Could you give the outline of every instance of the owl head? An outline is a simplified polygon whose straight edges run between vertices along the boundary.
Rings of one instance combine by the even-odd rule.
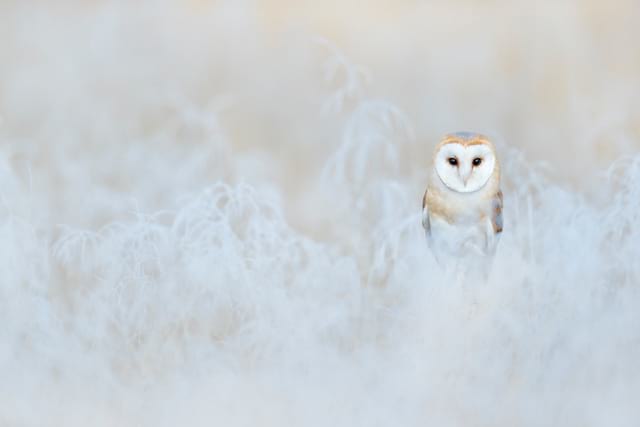
[[[484,136],[476,133],[466,132],[457,132],[446,136],[436,148],[434,158],[434,167],[438,177],[446,187],[453,191],[461,193],[471,193],[482,189],[492,177],[499,177],[499,167],[493,144]]]

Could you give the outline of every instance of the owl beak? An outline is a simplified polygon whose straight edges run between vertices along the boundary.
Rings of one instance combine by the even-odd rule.
[[[468,180],[470,177],[472,170],[470,167],[462,167],[460,171],[460,176],[462,180],[465,187],[466,187]]]

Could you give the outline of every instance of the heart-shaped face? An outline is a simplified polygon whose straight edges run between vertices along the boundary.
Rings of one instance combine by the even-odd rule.
[[[477,191],[483,187],[489,180],[493,173],[496,166],[496,159],[493,148],[490,142],[483,139],[469,143],[451,142],[441,145],[434,159],[436,172],[441,181],[451,190],[462,193],[469,193]]]

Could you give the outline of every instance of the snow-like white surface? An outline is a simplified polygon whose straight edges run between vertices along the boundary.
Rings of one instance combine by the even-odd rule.
[[[199,2],[70,2],[30,4],[8,1],[0,6],[0,425],[209,426],[552,426],[634,426],[640,418],[640,164],[637,122],[638,56],[622,36],[637,33],[632,6],[622,2],[616,10],[599,10],[598,2],[514,2],[471,8],[471,2],[383,3],[365,10],[348,2],[301,10],[282,2],[221,1],[215,7]],[[505,229],[489,282],[449,283],[441,277],[425,244],[420,223],[420,205],[432,149],[441,133],[467,128],[498,137],[505,192]]]

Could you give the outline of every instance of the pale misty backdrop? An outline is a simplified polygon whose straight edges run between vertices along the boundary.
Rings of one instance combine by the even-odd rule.
[[[3,1],[0,9],[0,423],[9,426],[635,426],[640,418],[640,262],[640,26],[640,4],[636,1],[322,1]],[[505,229],[488,283],[473,279],[456,284],[443,278],[426,245],[420,222],[420,206],[434,147],[444,132],[478,130],[496,140],[503,173]]]

